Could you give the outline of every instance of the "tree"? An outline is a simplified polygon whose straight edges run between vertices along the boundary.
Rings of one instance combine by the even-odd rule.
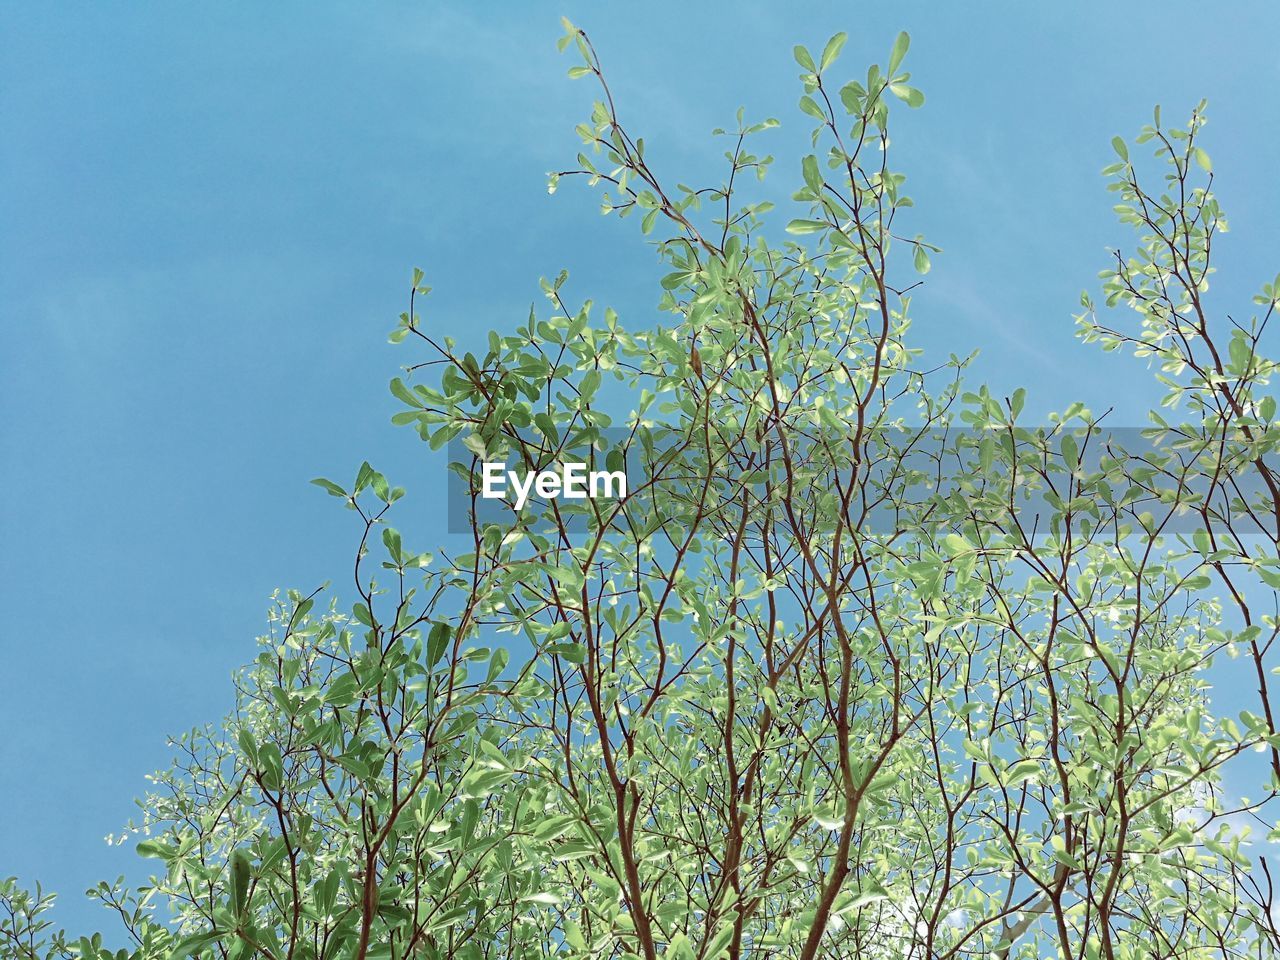
[[[402,492],[366,463],[350,486],[317,480],[360,519],[353,608],[294,593],[278,599],[260,657],[241,675],[237,712],[222,725],[175,740],[179,758],[144,802],[142,854],[160,859],[162,873],[139,892],[105,884],[96,894],[122,916],[135,942],[123,957],[385,957],[852,958],[1273,956],[1279,945],[1268,864],[1243,847],[1242,814],[1263,823],[1280,783],[1280,748],[1268,688],[1277,618],[1260,611],[1280,586],[1280,500],[1270,363],[1259,351],[1280,283],[1264,286],[1248,326],[1221,317],[1206,301],[1213,238],[1224,229],[1196,109],[1186,130],[1146,126],[1136,141],[1155,145],[1165,184],[1153,193],[1122,139],[1108,174],[1139,247],[1103,278],[1107,302],[1137,311],[1136,333],[1083,297],[1082,339],[1156,360],[1179,424],[1155,413],[1145,434],[1110,429],[1080,403],[1040,427],[1023,423],[1024,390],[1004,400],[964,385],[964,359],[925,371],[908,339],[912,293],[938,250],[896,224],[911,215],[904,177],[889,166],[891,114],[924,101],[903,68],[907,35],[860,81],[832,83],[843,34],[815,55],[796,47],[815,154],[802,158],[791,241],[775,238],[772,204],[749,196],[772,162],[753,145],[776,121],[736,123],[721,184],[697,190],[662,181],[620,117],[588,37],[569,24],[563,41],[600,89],[575,167],[552,175],[602,186],[604,212],[638,216],[668,269],[661,297],[671,325],[629,330],[612,311],[569,303],[565,275],[542,285],[550,306],[475,356],[419,318],[420,270],[393,339],[425,349],[390,386],[405,408],[394,420],[449,451],[470,519],[471,552],[438,558],[410,549],[387,520]],[[483,461],[540,467],[573,459],[627,471],[632,485],[622,499],[538,502],[496,516],[477,498]],[[17,956],[105,956],[100,941],[48,937],[38,927],[42,903],[10,884],[0,889],[5,937]],[[1206,672],[1223,655],[1243,655],[1257,678],[1257,703],[1234,718],[1215,713]],[[1231,804],[1220,785],[1223,769],[1254,749],[1270,758],[1252,802]],[[535,651],[525,664],[508,663],[509,634]]]

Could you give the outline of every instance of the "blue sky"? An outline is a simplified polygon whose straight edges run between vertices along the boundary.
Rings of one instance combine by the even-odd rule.
[[[523,322],[540,276],[570,269],[574,294],[614,305],[632,325],[656,316],[653,262],[633,227],[600,218],[587,188],[569,182],[549,198],[544,172],[571,162],[592,91],[564,78],[570,62],[554,52],[564,12],[592,34],[626,118],[670,180],[716,180],[721,147],[707,135],[739,107],[784,121],[771,142],[780,188],[799,183],[798,155],[807,137],[790,45],[850,32],[842,63],[852,76],[886,54],[898,29],[914,36],[908,63],[928,102],[898,126],[894,146],[918,206],[912,227],[945,249],[916,300],[917,342],[936,357],[983,348],[976,374],[1002,392],[1029,385],[1029,408],[1043,412],[1080,399],[1134,422],[1156,392],[1141,365],[1076,344],[1070,315],[1114,244],[1129,240],[1114,223],[1098,169],[1110,161],[1110,137],[1135,133],[1159,101],[1167,118],[1183,117],[1202,96],[1211,100],[1206,140],[1233,229],[1220,246],[1219,304],[1247,314],[1249,294],[1280,267],[1280,60],[1274,56],[1280,9],[1262,2],[1229,4],[690,4],[506,4],[6,4],[0,14],[0,332],[0,597],[4,607],[0,769],[0,871],[62,891],[59,919],[77,929],[106,923],[78,894],[97,879],[141,872],[132,852],[102,842],[130,816],[147,772],[167,763],[164,735],[219,718],[231,705],[230,671],[252,657],[271,590],[332,580],[345,591],[353,540],[352,518],[306,481],[320,474],[346,480],[365,457],[410,491],[398,524],[412,546],[434,547],[444,531],[443,468],[410,433],[392,428],[386,383],[409,358],[386,344],[414,265],[427,270],[432,322],[460,336]]]

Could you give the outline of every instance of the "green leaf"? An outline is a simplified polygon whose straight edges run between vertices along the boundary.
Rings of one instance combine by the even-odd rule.
[[[1121,159],[1127,162],[1129,159],[1129,155],[1127,145],[1121,137],[1115,135],[1111,142],[1114,150]]]
[[[887,65],[887,72],[891,78],[895,74],[902,62],[909,48],[910,42],[909,34],[905,31],[899,33],[894,43]]]
[[[557,643],[546,646],[546,652],[556,655],[573,664],[581,664],[585,662],[586,656],[586,650],[583,645],[575,643]]]
[[[1010,406],[1012,417],[1016,419],[1019,415],[1024,407],[1026,395],[1026,389],[1020,387],[1015,390],[1010,400]]]
[[[373,477],[375,472],[368,461],[363,461],[357,473],[353,492],[358,493],[367,487]]]
[[[533,903],[543,905],[557,905],[561,902],[559,898],[553,894],[545,892],[540,892],[527,895],[521,898],[521,902]]]
[[[177,849],[158,840],[144,840],[137,844],[136,851],[140,856],[150,858],[170,859],[178,853]]]
[[[187,936],[176,944],[168,956],[168,960],[184,960],[195,952],[216,941],[223,935],[215,929]]]
[[[420,409],[424,406],[415,395],[404,383],[399,377],[390,380],[390,390],[393,395],[407,405]]]
[[[786,232],[793,234],[809,234],[818,233],[828,229],[829,224],[823,221],[797,219],[791,221],[786,228]]]
[[[1280,589],[1280,571],[1270,570],[1263,567],[1256,567],[1255,571],[1259,576],[1263,582],[1273,589]]]
[[[329,684],[324,693],[324,702],[332,707],[340,708],[350,705],[354,700],[360,686],[357,676],[350,672],[343,674]]]
[[[1012,765],[1005,773],[1005,784],[1009,787],[1017,786],[1041,773],[1041,768],[1039,762],[1032,760],[1022,760]]]
[[[816,157],[810,155],[803,158],[802,163],[802,168],[803,176],[807,186],[816,193],[821,193],[823,185],[823,180]]]
[[[335,483],[324,478],[315,478],[310,481],[312,484],[320,486],[334,496],[346,499],[349,495],[342,487]]]
[[[798,45],[793,48],[793,55],[797,63],[806,70],[811,73],[817,73],[817,68],[810,54],[805,47]]]
[[[1197,146],[1192,149],[1192,154],[1195,161],[1205,172],[1212,173],[1213,169],[1211,160],[1208,154],[1203,148]]]
[[[860,84],[851,82],[842,87],[839,93],[840,99],[849,115],[858,115],[862,111],[864,91]]]
[[[551,415],[544,412],[536,413],[533,419],[535,423],[544,436],[553,444],[558,443],[559,437],[559,433],[554,419]]]
[[[243,917],[248,909],[249,903],[248,894],[251,876],[251,863],[248,855],[243,849],[235,849],[229,859],[230,885],[230,901],[233,914],[238,917]]]
[[[1251,362],[1253,350],[1246,341],[1243,334],[1237,331],[1229,341],[1228,348],[1233,370],[1239,375],[1244,375]]]
[[[402,546],[401,535],[394,528],[386,527],[382,532],[382,538],[384,543],[393,559],[398,562],[402,556]]]
[[[802,111],[808,115],[822,122],[826,121],[827,117],[823,110],[813,98],[807,95],[800,98],[799,105]]]
[[[892,83],[889,88],[894,95],[905,102],[912,108],[917,108],[923,105],[925,101],[924,93],[916,88],[904,84],[896,83]]]
[[[738,911],[731,910],[726,913],[721,922],[720,929],[707,943],[701,954],[707,960],[715,960],[727,950],[732,940],[738,918]]]
[[[509,654],[505,647],[496,647],[491,656],[487,674],[486,683],[492,683],[505,669],[509,660]]]
[[[923,275],[928,273],[931,268],[931,262],[927,251],[923,245],[917,244],[914,253],[914,267],[917,272]]]
[[[452,628],[447,623],[439,622],[432,625],[428,639],[428,654],[427,659],[429,667],[434,667],[443,657],[452,633]]]
[[[825,71],[838,57],[847,40],[847,34],[843,32],[839,32],[829,39],[823,51],[820,61],[820,69]]]

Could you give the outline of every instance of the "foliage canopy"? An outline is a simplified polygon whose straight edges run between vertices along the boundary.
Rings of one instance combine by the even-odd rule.
[[[542,283],[549,305],[513,332],[490,332],[482,357],[460,349],[420,317],[421,270],[392,339],[426,350],[391,387],[405,409],[395,417],[437,448],[452,442],[452,469],[474,491],[481,460],[548,464],[575,450],[644,468],[625,500],[555,505],[491,520],[472,510],[468,553],[418,553],[388,521],[402,493],[366,462],[351,486],[317,480],[359,517],[354,607],[295,593],[277,599],[259,658],[240,676],[237,709],[225,724],[176,739],[177,759],[145,800],[140,851],[160,864],[149,886],[103,885],[92,893],[122,916],[134,943],[119,953],[47,928],[48,896],[0,886],[4,951],[19,957],[454,958],[611,957],[648,960],[1009,957],[1158,958],[1274,955],[1279,945],[1268,869],[1241,844],[1245,814],[1263,827],[1280,780],[1280,747],[1269,697],[1280,568],[1280,499],[1271,373],[1260,343],[1280,293],[1280,280],[1263,288],[1247,324],[1224,317],[1206,303],[1213,241],[1226,227],[1201,139],[1203,104],[1181,130],[1154,119],[1134,141],[1155,148],[1154,173],[1118,138],[1107,175],[1137,246],[1103,274],[1104,311],[1086,295],[1077,321],[1083,341],[1149,359],[1169,398],[1144,433],[1113,431],[1079,403],[1041,427],[1023,422],[1024,390],[1004,400],[965,383],[962,358],[925,370],[908,338],[912,295],[938,249],[904,231],[912,203],[889,159],[893,113],[924,103],[903,67],[907,35],[859,81],[834,82],[843,34],[817,54],[795,48],[814,153],[800,159],[796,211],[780,239],[771,203],[749,197],[773,162],[754,145],[774,119],[728,129],[725,179],[701,190],[662,180],[622,121],[587,35],[569,25],[563,43],[582,59],[570,72],[600,87],[575,166],[550,178],[582,177],[602,191],[603,212],[636,216],[667,268],[660,297],[670,325],[631,329],[612,311],[569,302],[565,276]],[[1259,688],[1237,717],[1214,712],[1208,672],[1224,656],[1243,658]],[[1257,749],[1254,799],[1234,804],[1221,788],[1224,766]],[[525,663],[508,662],[515,637],[535,652]]]

